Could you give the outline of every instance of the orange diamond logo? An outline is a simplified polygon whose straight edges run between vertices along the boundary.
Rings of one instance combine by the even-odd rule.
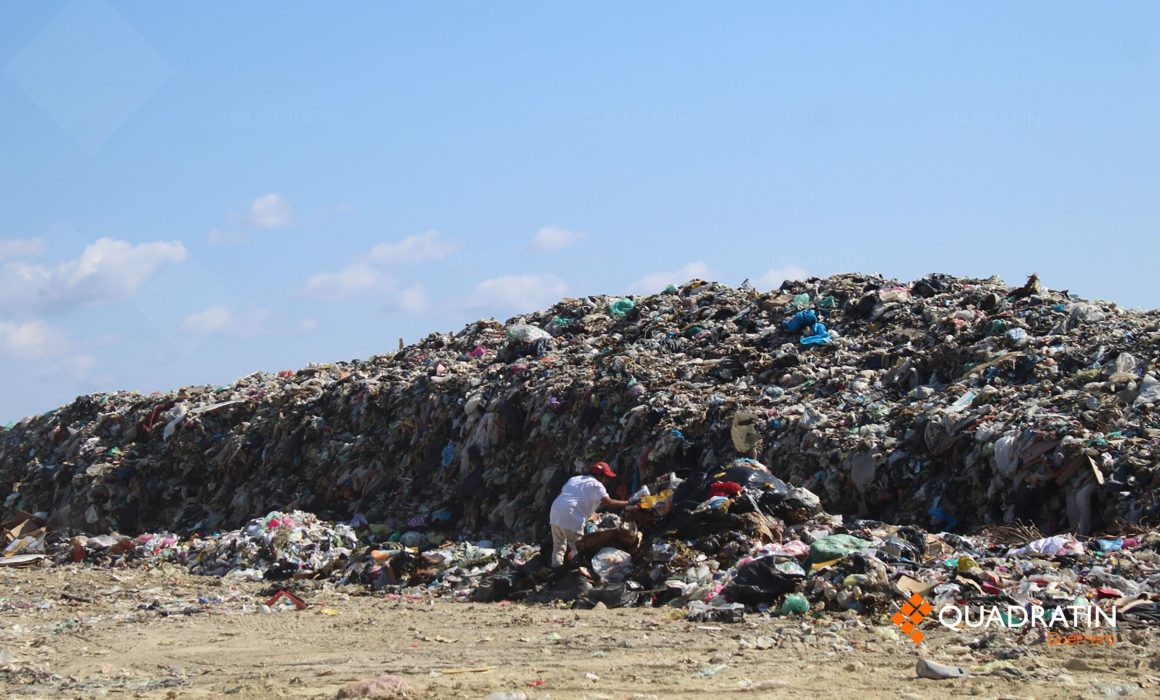
[[[891,617],[891,621],[903,631],[916,645],[925,639],[923,633],[918,629],[918,625],[932,612],[932,607],[921,595],[914,593],[907,602],[901,605],[899,610]]]

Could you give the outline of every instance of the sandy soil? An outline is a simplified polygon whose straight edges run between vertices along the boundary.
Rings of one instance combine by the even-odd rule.
[[[599,698],[788,697],[933,698],[976,696],[985,698],[1160,697],[1160,663],[1154,629],[1121,627],[1119,643],[1109,648],[1047,647],[1034,632],[997,631],[983,650],[969,648],[979,630],[947,631],[930,625],[920,651],[927,658],[968,668],[974,676],[938,682],[915,677],[916,647],[885,620],[833,614],[819,618],[767,619],[752,615],[739,624],[698,624],[676,619],[673,609],[577,610],[515,604],[487,605],[358,594],[357,590],[308,585],[301,590],[308,609],[261,612],[268,585],[190,576],[175,568],[112,571],[86,567],[45,566],[32,569],[0,569],[0,692],[9,697],[290,697],[333,698],[347,683],[391,673],[401,677],[409,698],[481,698],[495,692],[522,693],[528,698]]]

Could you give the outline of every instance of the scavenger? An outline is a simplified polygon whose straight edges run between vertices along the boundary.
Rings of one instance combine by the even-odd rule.
[[[629,505],[628,501],[613,499],[608,495],[606,485],[617,476],[606,462],[596,462],[591,466],[589,475],[575,476],[568,480],[551,506],[550,522],[553,539],[552,568],[563,566],[566,549],[576,555],[576,542],[581,535],[585,521],[594,514],[597,508],[602,505],[609,508],[623,508]]]

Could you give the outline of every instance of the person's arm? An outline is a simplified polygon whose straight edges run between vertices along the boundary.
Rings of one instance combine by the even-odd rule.
[[[608,496],[604,496],[600,504],[608,508],[623,508],[629,505],[628,501],[614,499]]]

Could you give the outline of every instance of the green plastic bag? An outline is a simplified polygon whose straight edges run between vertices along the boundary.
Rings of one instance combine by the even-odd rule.
[[[635,307],[635,303],[633,300],[626,298],[620,298],[622,299],[617,299],[610,303],[609,308],[610,314],[615,318],[622,318]]]
[[[794,613],[805,613],[809,611],[810,607],[808,599],[804,596],[800,594],[788,594],[785,598],[778,612],[783,615]]]
[[[871,546],[871,542],[845,534],[836,534],[821,539],[811,544],[807,563],[813,563],[824,562],[843,558],[852,553],[863,551]]]

